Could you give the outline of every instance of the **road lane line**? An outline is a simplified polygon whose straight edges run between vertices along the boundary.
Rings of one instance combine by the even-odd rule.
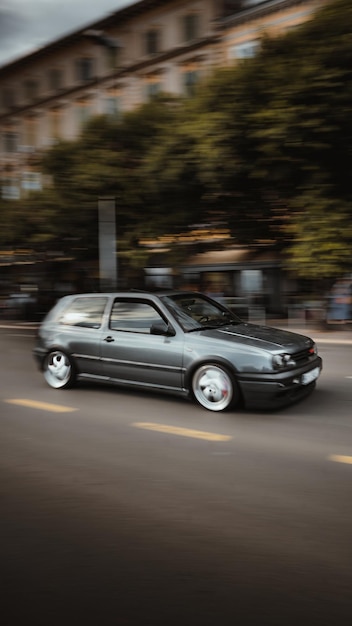
[[[47,410],[47,411],[60,413],[67,412],[72,412],[78,410],[78,409],[71,407],[53,404],[25,399],[8,399],[4,402],[11,404],[19,405],[21,406],[43,410]]]
[[[178,427],[172,426],[156,423],[139,422],[131,424],[134,427],[158,432],[170,434],[186,437],[201,439],[211,441],[229,441],[233,437],[229,436],[216,433],[201,431]]]
[[[350,464],[352,465],[352,456],[340,455],[331,455],[327,458],[331,461],[339,463]]]

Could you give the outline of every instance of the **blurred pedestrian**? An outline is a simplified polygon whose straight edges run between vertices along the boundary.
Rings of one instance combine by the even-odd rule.
[[[352,300],[351,281],[347,279],[339,279],[333,286],[328,297],[327,318],[327,323],[340,323],[342,324],[351,319],[352,305]]]

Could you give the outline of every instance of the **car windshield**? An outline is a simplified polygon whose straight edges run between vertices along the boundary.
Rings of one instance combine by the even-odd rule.
[[[242,320],[221,304],[214,300],[202,295],[194,293],[183,293],[181,294],[174,294],[167,296],[163,296],[162,299],[165,304],[185,331],[188,332],[205,329],[216,328],[226,325],[242,323]]]

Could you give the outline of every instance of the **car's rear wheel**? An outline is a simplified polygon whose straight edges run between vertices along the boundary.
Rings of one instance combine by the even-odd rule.
[[[226,368],[220,365],[219,364],[204,364],[195,370],[192,379],[192,390],[195,400],[203,407],[212,411],[223,411],[232,407],[239,401],[239,397],[238,388],[235,381]]]
[[[44,362],[44,376],[47,383],[52,387],[56,389],[61,389],[70,387],[74,383],[75,375],[74,365],[68,356],[63,352],[59,350],[56,350],[49,353]]]

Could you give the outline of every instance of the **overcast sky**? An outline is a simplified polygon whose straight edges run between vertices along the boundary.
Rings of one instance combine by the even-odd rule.
[[[125,6],[133,4],[136,0],[4,0],[0,0],[0,67],[41,47],[54,40],[83,27],[87,24],[101,19]]]

